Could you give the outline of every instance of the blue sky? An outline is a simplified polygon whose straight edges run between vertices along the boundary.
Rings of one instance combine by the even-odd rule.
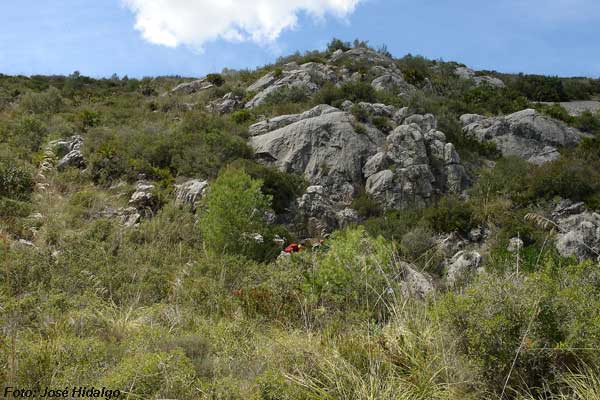
[[[459,61],[478,69],[493,69],[503,72],[518,72],[600,77],[600,1],[596,0],[422,0],[415,1],[385,0],[202,0],[23,0],[2,2],[0,6],[0,74],[67,74],[76,70],[91,76],[127,75],[133,77],[168,75],[200,76],[224,68],[254,68],[294,51],[321,48],[334,36],[345,40],[362,39],[377,47],[385,43],[394,55],[420,54],[430,58]]]

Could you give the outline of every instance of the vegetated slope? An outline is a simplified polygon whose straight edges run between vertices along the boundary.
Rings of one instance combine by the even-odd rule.
[[[600,397],[597,365],[600,342],[600,284],[597,271],[600,246],[600,115],[586,112],[573,116],[556,102],[591,99],[600,94],[599,80],[477,72],[457,63],[428,60],[410,55],[396,60],[385,50],[333,40],[326,51],[293,55],[256,71],[225,71],[194,80],[177,77],[91,79],[75,73],[67,77],[0,77],[0,230],[2,240],[0,382],[19,388],[90,386],[118,389],[126,398],[228,399],[415,399],[552,398],[592,399]],[[281,253],[290,243],[302,243],[302,252]]]

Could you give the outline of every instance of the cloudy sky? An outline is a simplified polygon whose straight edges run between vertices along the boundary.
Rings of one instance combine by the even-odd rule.
[[[355,38],[366,40],[375,47],[385,44],[394,55],[420,54],[430,58],[459,61],[479,69],[492,69],[504,72],[540,73],[575,76],[600,76],[600,0],[259,0],[22,0],[0,2],[0,74],[67,74],[76,70],[91,76],[109,76],[113,74],[135,76],[171,75],[198,76],[225,68],[252,68],[273,61],[278,57],[299,50],[322,49],[333,36],[351,41]]]

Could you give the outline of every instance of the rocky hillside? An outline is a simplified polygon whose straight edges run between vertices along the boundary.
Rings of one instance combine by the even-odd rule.
[[[253,71],[226,71],[197,79],[175,77],[90,79],[75,73],[67,77],[0,77],[0,236],[2,240],[0,381],[28,389],[85,385],[119,390],[126,398],[273,399],[592,399],[599,395],[600,291],[597,271],[600,252],[600,118],[591,108],[573,110],[565,104],[591,104],[600,93],[600,80],[503,74],[409,55],[399,59],[357,41],[353,46],[334,39],[326,50],[293,55]]]

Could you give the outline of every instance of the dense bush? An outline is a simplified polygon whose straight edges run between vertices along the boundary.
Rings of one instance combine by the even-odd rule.
[[[0,197],[7,197],[14,200],[28,200],[34,188],[34,182],[31,170],[22,163],[15,159],[10,159],[0,158]]]
[[[355,228],[336,233],[328,243],[329,251],[319,259],[316,267],[308,278],[308,289],[326,303],[332,303],[344,308],[357,309],[364,309],[372,313],[377,310],[374,315],[380,314],[385,311],[385,304],[378,303],[377,299],[384,295],[389,283],[385,276],[393,271],[392,261],[394,253],[393,248],[381,237],[374,239],[367,235],[363,228]],[[367,281],[369,286],[364,286]]]
[[[56,87],[51,87],[45,91],[40,93],[30,92],[25,93],[20,99],[19,104],[23,110],[34,114],[51,113],[58,113],[63,108],[64,104],[60,91]]]
[[[226,82],[221,74],[211,73],[206,76],[207,81],[214,85],[218,87],[223,85]]]
[[[337,107],[339,107],[343,101],[348,100],[355,102],[359,102],[363,101],[372,103],[377,101],[377,94],[374,88],[369,83],[360,81],[358,82],[348,82],[339,87],[329,83],[323,86],[321,90],[316,94],[313,102],[316,104],[328,104]]]
[[[304,179],[300,176],[293,174],[281,172],[274,168],[265,166],[249,160],[236,160],[228,166],[233,168],[243,170],[255,180],[259,180],[263,183],[261,190],[264,194],[272,198],[272,206],[274,211],[279,214],[285,213],[295,199],[303,193],[306,186]]]
[[[516,80],[510,82],[509,87],[515,90],[528,99],[534,101],[557,102],[566,101],[570,100],[564,88],[563,82],[560,78],[537,75],[526,75],[520,74]]]
[[[598,363],[597,353],[584,350],[595,345],[600,337],[599,317],[596,306],[588,307],[599,302],[597,275],[590,271],[595,267],[590,264],[575,265],[565,268],[550,262],[546,266],[545,270],[523,278],[511,276],[487,276],[462,294],[449,294],[442,304],[444,318],[461,338],[460,343],[463,352],[476,363],[482,377],[497,394],[501,393],[506,383],[512,388],[527,388],[537,393],[547,391],[558,376],[562,373],[578,369],[581,365]]]
[[[472,228],[473,214],[470,204],[463,202],[453,196],[448,196],[440,199],[432,206],[424,210],[424,219],[431,228],[438,232],[452,232],[456,231],[466,233]]]
[[[229,168],[222,171],[212,185],[204,201],[205,210],[202,215],[200,227],[205,245],[211,250],[220,254],[232,254],[260,258],[263,254],[262,247],[273,247],[273,244],[268,242],[265,214],[270,207],[272,198],[262,193],[262,181],[254,180],[244,171]],[[259,240],[256,235],[262,236]]]

